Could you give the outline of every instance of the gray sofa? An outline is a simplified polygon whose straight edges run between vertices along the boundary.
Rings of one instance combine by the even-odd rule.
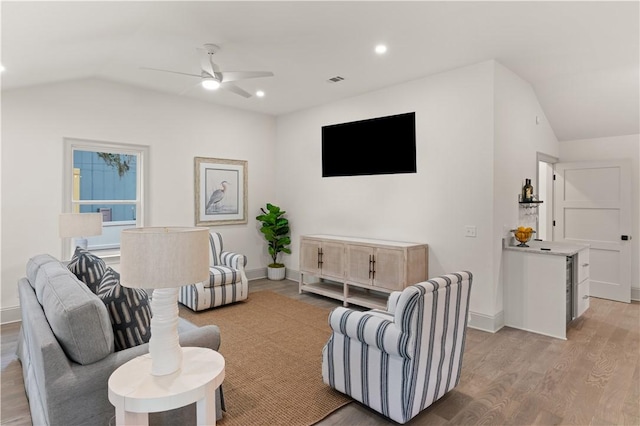
[[[148,343],[114,353],[114,338],[108,312],[103,302],[61,262],[49,255],[39,255],[30,259],[27,265],[26,276],[18,281],[22,320],[17,352],[22,365],[24,381],[33,424],[39,426],[108,425],[116,412],[108,399],[108,378],[114,370],[131,359],[148,352]],[[219,328],[214,325],[198,327],[180,318],[179,331],[181,345],[211,348],[217,350],[220,344]],[[197,423],[195,403],[183,408],[150,415],[150,424],[184,425]],[[220,393],[219,388],[216,395],[218,420],[222,417]]]

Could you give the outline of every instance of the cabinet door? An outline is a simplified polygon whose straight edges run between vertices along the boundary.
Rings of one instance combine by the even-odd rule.
[[[401,290],[405,287],[404,264],[404,250],[398,249],[382,248],[380,247],[375,249],[373,285],[379,287],[391,290]]]
[[[320,256],[319,256],[321,245],[320,241],[306,239],[302,239],[300,247],[300,271],[306,273],[316,275],[320,275]]]
[[[323,277],[335,278],[340,280],[344,279],[344,262],[345,252],[344,244],[342,243],[323,241],[321,245],[321,258],[320,275]]]
[[[579,284],[577,290],[577,302],[576,317],[580,317],[589,307],[590,303],[589,296],[589,289],[590,283],[589,279],[586,279]]]
[[[347,251],[347,279],[349,282],[358,283],[366,285],[372,285],[372,271],[374,251],[372,247],[356,245],[347,245],[346,249]]]

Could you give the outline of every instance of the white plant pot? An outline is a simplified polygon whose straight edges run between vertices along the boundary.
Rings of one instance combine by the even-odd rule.
[[[286,268],[284,267],[280,268],[276,268],[268,267],[267,270],[267,278],[270,280],[282,280],[285,278]]]

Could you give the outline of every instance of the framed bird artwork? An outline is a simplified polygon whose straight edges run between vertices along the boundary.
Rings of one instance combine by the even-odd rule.
[[[247,223],[247,189],[248,181],[247,160],[235,160],[200,157],[194,157],[195,180],[195,226],[202,226],[241,224]]]

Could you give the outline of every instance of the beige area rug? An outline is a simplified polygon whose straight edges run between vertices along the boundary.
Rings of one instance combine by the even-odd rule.
[[[221,342],[220,353],[225,357],[226,373],[223,388],[226,410],[222,420],[217,423],[221,426],[250,425],[312,425],[352,400],[323,384],[321,371],[322,359],[322,349],[330,335],[328,320],[329,310],[321,308],[268,291],[251,292],[246,301],[196,313],[180,305],[180,316],[197,325],[216,324],[221,329]]]

